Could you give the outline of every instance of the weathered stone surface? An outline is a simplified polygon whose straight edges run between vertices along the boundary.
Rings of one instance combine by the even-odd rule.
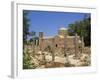
[[[51,37],[46,37],[45,38],[44,33],[39,34],[39,45],[27,45],[25,46],[25,50],[29,49],[28,50],[28,55],[29,53],[32,59],[32,63],[37,67],[35,68],[46,68],[61,67],[65,67],[80,66],[89,66],[91,63],[91,52],[90,47],[86,47],[82,44],[84,44],[83,39],[82,42],[77,34],[75,36],[71,36],[67,35],[65,37],[65,32],[66,32],[64,28],[63,30],[61,29],[63,31],[59,31],[58,35]]]

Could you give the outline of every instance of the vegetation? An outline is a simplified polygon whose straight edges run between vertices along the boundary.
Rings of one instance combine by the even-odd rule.
[[[49,45],[43,50],[50,52],[51,50],[51,46]]]
[[[38,63],[38,62],[34,60],[35,56],[35,52],[36,54],[38,49],[39,51],[38,47],[39,49],[38,45],[39,47],[39,37],[36,36],[36,32],[32,31],[31,33],[29,30],[29,26],[30,26],[29,22],[30,20],[28,18],[28,13],[29,15],[28,11],[24,10],[23,13],[23,69],[32,69],[37,68],[37,64],[36,66],[35,62]],[[84,39],[85,45],[86,46],[91,46],[91,19],[89,15],[86,15],[83,20],[79,21],[74,22],[76,23],[69,24],[68,29],[68,34],[72,36],[75,36],[76,33],[80,36],[83,41]],[[53,44],[51,47],[51,43],[50,45],[48,45],[45,49],[41,51],[42,53],[41,55],[41,53],[36,55],[39,56],[35,59],[37,60],[39,57],[40,55],[40,59],[42,55],[43,63],[42,61],[43,65],[46,65],[46,67],[57,67],[61,66],[61,67],[63,66],[68,67],[72,67],[76,65],[71,64],[68,60],[67,50],[68,50],[69,51],[73,51],[69,49],[69,50],[68,49],[66,50],[66,46],[67,46],[65,43],[65,48],[63,49],[62,49],[61,53],[63,53],[66,59],[66,63],[55,62],[55,49]],[[50,63],[46,63],[46,58],[47,54],[46,56],[45,51],[51,54],[49,55],[52,57],[52,61]],[[89,65],[89,61],[84,61],[82,65],[83,66],[87,66]],[[74,52],[70,52],[68,53],[72,53]],[[60,57],[59,55],[58,57]],[[56,46],[57,48],[57,45]],[[31,49],[33,50],[30,50]]]
[[[36,46],[36,40],[38,40],[37,45],[40,43],[38,43],[39,41],[38,37],[36,37],[36,32],[32,31],[31,33],[29,30],[30,23],[29,25],[29,23],[30,19],[29,21],[28,16],[29,12],[26,10],[24,10],[23,13],[23,69],[28,69],[35,68],[34,64],[31,63],[31,57],[30,57],[28,49],[25,50],[25,46],[27,45],[27,46],[31,44],[31,42],[34,42]],[[29,39],[31,40],[28,40],[28,36],[32,36],[33,37]]]
[[[74,67],[76,65],[74,65],[69,62],[67,63],[65,63],[64,66],[67,67]]]
[[[23,13],[23,43],[26,44],[27,42],[27,37],[29,34],[29,20],[27,16],[28,16],[28,11],[24,10]]]
[[[34,64],[31,63],[31,58],[29,54],[28,49],[26,49],[25,51],[24,49],[23,58],[23,69],[30,69],[35,68]]]
[[[45,51],[50,52],[52,57],[52,62],[54,62],[55,58],[54,50],[52,46],[48,45],[45,49]]]
[[[35,69],[37,67],[34,62],[33,64],[32,62],[32,58],[31,58],[29,53],[27,49],[25,53],[24,51],[23,58],[23,69]]]
[[[69,35],[72,35],[70,36],[75,35],[76,32],[81,38],[83,37],[84,38],[85,46],[90,46],[91,44],[91,19],[89,15],[85,15],[84,19],[80,21],[76,21],[75,23],[69,24],[68,31]]]
[[[30,42],[34,41],[34,37],[36,36],[36,32],[33,31],[29,33],[29,36],[32,36],[32,38],[30,38]]]

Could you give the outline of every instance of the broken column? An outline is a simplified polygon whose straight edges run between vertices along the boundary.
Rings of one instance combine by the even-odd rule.
[[[43,48],[43,39],[44,33],[43,32],[39,32],[39,46],[41,51]]]
[[[68,55],[67,50],[67,33],[65,33],[64,36],[64,54],[66,59],[66,63],[69,63]]]
[[[52,47],[51,48],[52,52],[51,50],[52,58],[52,62],[54,62],[55,58],[55,49],[54,38],[52,38]]]
[[[45,53],[42,51],[44,50],[43,47],[43,43],[44,39],[43,41],[44,33],[43,32],[39,32],[39,45],[42,57],[43,64],[45,65],[46,64]]]
[[[83,53],[84,47],[84,38],[82,36],[81,48],[81,53]]]
[[[75,58],[78,58],[78,54],[79,56],[78,51],[78,37],[76,32],[75,37]]]

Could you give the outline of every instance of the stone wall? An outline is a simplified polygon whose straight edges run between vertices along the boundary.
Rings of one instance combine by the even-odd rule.
[[[70,49],[74,49],[75,47],[75,36],[71,36],[73,37],[67,37],[66,39],[64,38],[55,38],[57,37],[51,38],[46,38],[40,39],[40,45],[39,45],[43,50],[48,46],[55,47],[57,49],[65,48],[65,47]],[[78,43],[79,41],[79,37],[77,37],[78,42],[77,40]],[[79,42],[78,44],[80,44]],[[65,45],[66,43],[66,47]]]

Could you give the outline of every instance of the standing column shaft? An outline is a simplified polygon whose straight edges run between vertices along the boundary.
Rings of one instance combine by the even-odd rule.
[[[81,49],[82,47],[81,52],[82,53],[83,53],[84,47],[84,38],[82,36],[82,40]]]
[[[75,35],[75,57],[78,57],[78,43],[77,32]]]
[[[54,45],[55,47],[54,41],[54,37],[52,40],[52,49],[51,47],[52,52],[51,50],[52,56],[52,60],[54,63],[55,57],[55,49]]]
[[[70,62],[69,61],[68,58],[67,47],[67,37],[65,33],[64,38],[64,54],[66,59],[66,63]]]

